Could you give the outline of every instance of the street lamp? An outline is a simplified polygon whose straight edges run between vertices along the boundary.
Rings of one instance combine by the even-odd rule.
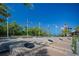
[[[58,31],[58,29],[57,31],[58,27],[59,26],[55,25],[56,31],[56,37],[58,34],[57,33]]]
[[[27,38],[28,36],[28,18],[27,20]]]
[[[40,36],[40,22],[38,23],[39,29],[39,38]]]
[[[8,22],[8,16],[7,18],[7,38],[9,38],[9,33]]]
[[[48,37],[50,33],[50,28],[49,23],[47,27],[48,27]]]
[[[27,37],[29,36],[29,32],[28,34],[29,29],[28,29],[30,25],[28,24],[32,24],[31,20],[30,23],[28,17],[26,21],[27,21],[26,24],[27,22],[26,28],[27,26]]]

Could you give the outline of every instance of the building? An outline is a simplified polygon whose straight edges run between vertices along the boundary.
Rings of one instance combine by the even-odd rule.
[[[79,35],[79,30],[77,30],[75,31],[70,33],[72,37],[74,35]]]

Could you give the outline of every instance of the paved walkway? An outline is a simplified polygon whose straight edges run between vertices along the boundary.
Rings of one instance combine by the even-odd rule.
[[[32,42],[36,44],[42,43],[40,44],[44,44],[46,45],[41,48],[37,49],[34,50],[36,51],[31,52],[35,54],[36,53],[38,53],[39,56],[39,51],[43,49],[46,49],[45,52],[46,50],[45,54],[49,55],[50,56],[73,56],[73,54],[71,49],[71,45],[72,41],[71,43],[72,40],[71,39],[73,38],[69,37],[44,37],[40,38],[19,38],[15,40],[16,39],[10,40],[13,41],[27,41]],[[48,39],[52,40],[54,42],[49,42]],[[0,56],[2,54],[3,55],[6,53],[0,53]],[[41,53],[43,52],[43,56],[44,55],[44,52],[42,50]],[[3,40],[2,42],[4,42]],[[7,51],[7,53],[8,53],[8,52]],[[26,55],[26,54],[25,53],[25,55]]]

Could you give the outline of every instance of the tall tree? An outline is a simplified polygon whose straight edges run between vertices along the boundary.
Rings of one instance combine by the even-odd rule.
[[[8,12],[8,7],[4,4],[0,3],[0,13],[1,19],[0,17],[0,22],[3,22],[5,19],[6,18],[10,16],[10,14]]]
[[[12,35],[18,35],[22,34],[21,31],[22,33],[22,29],[20,25],[19,26],[16,22],[12,22],[14,23],[9,24],[9,34]]]

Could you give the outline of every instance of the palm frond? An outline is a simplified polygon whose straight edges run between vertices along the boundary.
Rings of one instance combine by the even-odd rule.
[[[5,19],[1,18],[0,17],[0,21],[1,23],[5,21]]]
[[[5,17],[9,17],[11,15],[7,12],[8,8],[5,4],[1,3],[0,4],[0,15]]]
[[[25,6],[29,8],[33,9],[34,7],[32,3],[24,3]]]

